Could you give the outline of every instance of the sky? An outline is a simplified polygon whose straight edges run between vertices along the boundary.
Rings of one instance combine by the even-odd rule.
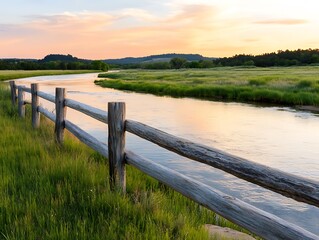
[[[0,58],[35,58],[40,59],[49,54],[70,54],[79,58],[94,59],[101,59],[144,56],[167,53],[196,53],[209,57],[225,57],[243,53],[255,55],[280,50],[293,50],[298,49],[319,48],[319,19],[318,14],[319,0],[263,0],[161,0],[114,0],[11,0],[1,2],[0,15]]]

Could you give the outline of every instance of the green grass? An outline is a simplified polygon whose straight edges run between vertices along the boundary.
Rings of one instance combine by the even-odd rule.
[[[67,133],[64,145],[60,147],[54,142],[53,124],[42,118],[40,128],[36,130],[31,128],[30,109],[27,109],[27,119],[20,119],[17,114],[17,109],[11,106],[9,93],[4,84],[0,84],[0,127],[1,131],[0,140],[0,239],[168,239],[209,239],[207,232],[202,228],[203,224],[216,224],[236,229],[240,228],[195,203],[131,167],[127,166],[127,193],[124,197],[119,193],[110,191],[108,181],[108,164],[106,159],[84,145]]]
[[[148,93],[159,95],[167,95],[175,97],[190,97],[215,100],[264,103],[284,105],[306,105],[319,106],[319,66],[306,66],[304,67],[283,67],[261,68],[220,67],[211,69],[162,70],[124,70],[117,73],[112,73],[100,74],[99,77],[107,79],[96,81],[96,84],[104,87]]]
[[[18,70],[1,70],[0,73],[0,81],[22,78],[39,76],[54,75],[72,74],[89,73],[98,72],[95,70],[34,70],[30,71]]]

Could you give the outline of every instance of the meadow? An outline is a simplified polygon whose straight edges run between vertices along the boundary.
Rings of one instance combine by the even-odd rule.
[[[296,67],[272,67],[268,68],[246,67],[219,67],[208,69],[191,69],[169,70],[122,70],[118,72],[111,72],[99,75],[104,80],[97,80],[95,84],[105,87],[161,95],[167,95],[175,97],[191,97],[210,100],[248,102],[293,106],[302,105],[319,106],[319,66],[300,66]]]
[[[60,146],[56,144],[53,133],[54,125],[42,117],[40,129],[34,130],[31,126],[30,111],[27,107],[27,115],[25,119],[18,118],[17,107],[12,107],[10,100],[10,94],[4,84],[0,84],[0,126],[1,130],[0,147],[0,239],[212,239],[203,228],[203,224],[214,224],[230,227],[238,230],[242,229],[172,190],[162,184],[127,165],[127,192],[125,196],[117,192],[110,191],[108,175],[108,160],[87,147],[67,132],[64,145]]]
[[[41,76],[54,75],[73,74],[87,73],[98,72],[95,70],[34,70],[30,71],[20,70],[1,70],[0,73],[0,81],[4,81],[6,80],[22,78],[31,77]]]

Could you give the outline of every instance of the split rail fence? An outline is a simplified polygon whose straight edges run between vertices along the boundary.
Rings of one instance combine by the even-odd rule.
[[[10,81],[12,104],[18,103],[18,110],[21,117],[25,117],[25,104],[31,104],[32,114],[32,124],[34,128],[38,128],[40,124],[40,113],[55,123],[55,138],[59,144],[63,144],[64,134],[64,129],[68,130],[81,141],[104,156],[109,159],[110,189],[119,189],[125,194],[126,184],[125,165],[130,164],[143,172],[169,186],[178,192],[233,222],[266,239],[319,239],[316,235],[298,226],[248,204],[238,199],[223,193],[210,186],[206,185],[125,149],[125,133],[129,132],[180,155],[222,170],[235,176],[295,200],[319,207],[319,182],[286,173],[227,153],[214,148],[189,141],[172,135],[136,121],[125,119],[125,102],[108,102],[108,111],[104,111],[71,99],[66,98],[66,89],[57,87],[55,96],[39,91],[38,84],[31,84],[31,88],[16,85],[14,81]],[[108,125],[108,144],[102,143],[94,137],[66,119],[66,107],[74,109]],[[55,114],[40,106],[40,97],[55,104]],[[25,100],[24,92],[31,93],[31,102]]]

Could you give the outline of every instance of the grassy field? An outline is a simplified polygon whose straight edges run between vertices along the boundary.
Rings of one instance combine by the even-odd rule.
[[[4,84],[0,84],[0,126],[1,130],[0,147],[0,239],[210,239],[202,224],[216,224],[238,229],[238,227],[191,201],[131,167],[127,167],[127,194],[123,196],[115,192],[110,191],[108,181],[108,167],[107,160],[84,145],[67,133],[64,146],[60,147],[55,143],[53,135],[53,124],[41,118],[41,127],[35,131],[31,128],[30,109],[27,109],[27,119],[20,119],[17,114],[17,109],[11,106],[9,92],[4,88]]]
[[[262,68],[221,67],[210,69],[153,70],[125,70],[118,72],[112,72],[98,75],[102,78],[108,78],[104,80],[95,81],[97,85],[104,87],[148,93],[152,93],[158,95],[167,95],[175,97],[191,97],[205,99],[228,101],[251,102],[288,105],[306,105],[319,106],[319,66],[306,66],[302,67],[284,67]]]
[[[0,81],[22,78],[39,76],[52,75],[74,74],[87,73],[98,72],[95,70],[34,70],[30,71],[16,70],[15,71],[11,70],[1,70],[0,73]]]

